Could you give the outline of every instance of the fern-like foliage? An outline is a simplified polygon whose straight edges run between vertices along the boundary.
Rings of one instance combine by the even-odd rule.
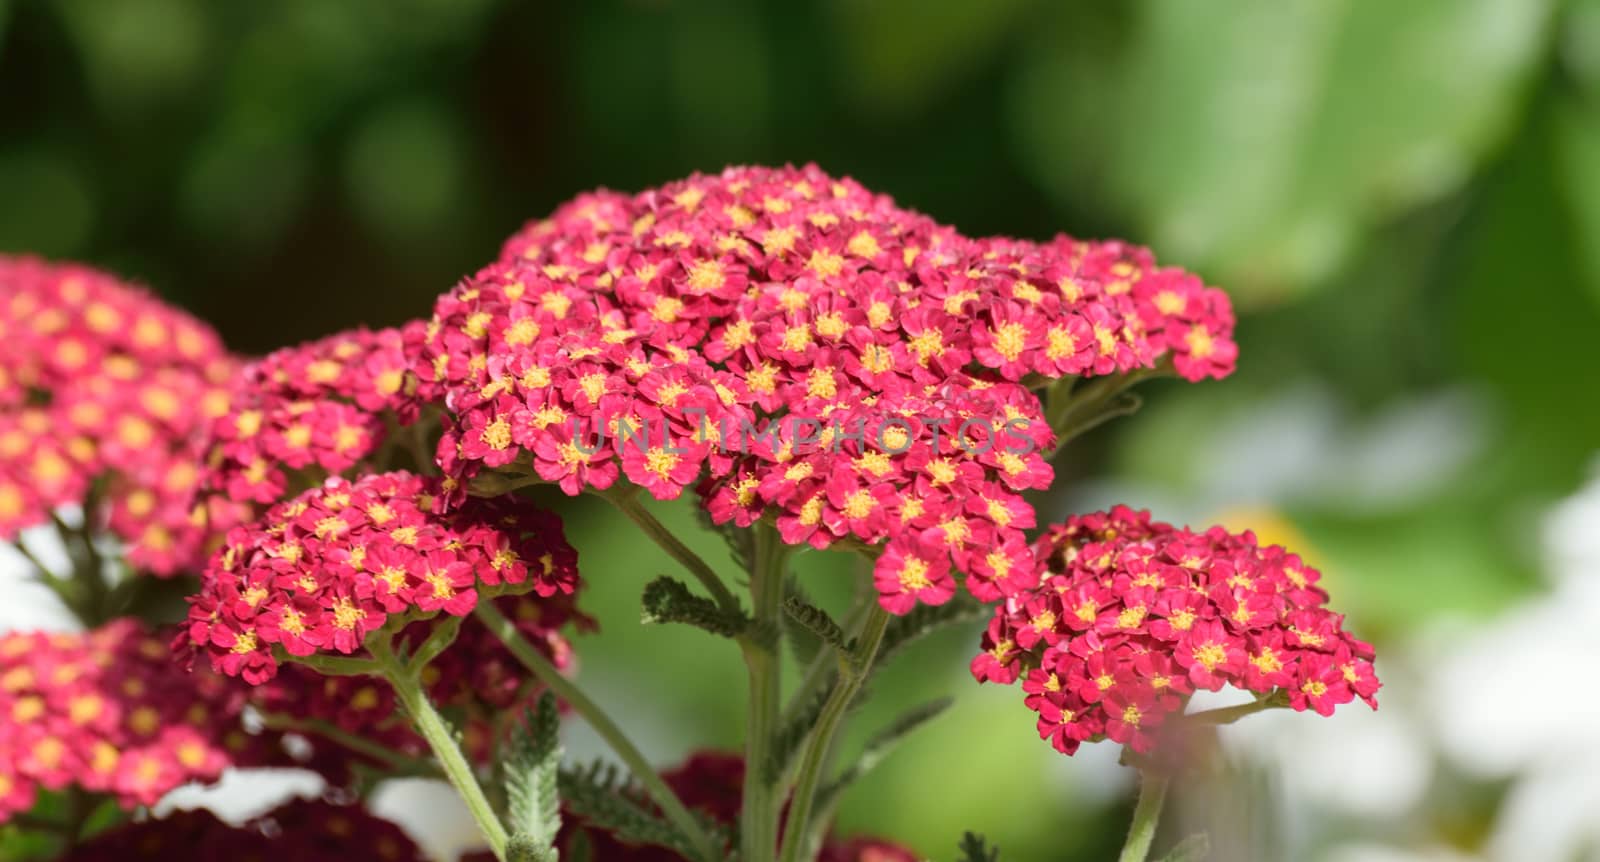
[[[643,792],[624,777],[614,765],[596,761],[588,766],[561,769],[558,780],[561,797],[570,813],[593,827],[609,832],[625,843],[654,845],[670,849],[689,859],[697,859],[696,851],[688,840],[679,830],[640,801],[645,798]]]
[[[999,862],[999,847],[989,848],[983,837],[969,831],[965,833],[959,847],[961,854],[958,858],[958,862]]]
[[[507,746],[505,772],[508,828],[512,834],[507,854],[511,862],[555,862],[557,855],[553,844],[561,826],[558,776],[562,752],[558,736],[560,720],[554,695],[547,691],[537,703],[526,724],[514,731]]]
[[[642,622],[647,623],[679,623],[691,625],[725,637],[735,638],[748,632],[751,622],[746,615],[727,612],[710,599],[695,595],[685,583],[663,575],[650,582],[644,590],[642,602]]]
[[[784,599],[783,609],[790,620],[817,638],[823,644],[844,653],[850,652],[853,648],[853,642],[847,638],[843,630],[827,611],[795,595],[790,595]]]
[[[785,641],[788,645],[796,663],[802,667],[808,667],[825,646],[821,639],[786,616],[782,627]],[[791,598],[805,604],[813,604],[808,595],[795,576],[791,574],[784,581],[784,593],[786,602]]]

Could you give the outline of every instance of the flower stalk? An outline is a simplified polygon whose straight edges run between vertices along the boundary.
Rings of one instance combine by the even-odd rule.
[[[874,604],[857,639],[857,646],[845,662],[841,662],[841,675],[823,708],[802,755],[793,795],[785,827],[786,840],[781,858],[782,862],[800,862],[809,832],[809,823],[821,778],[843,718],[868,675],[883,639],[890,617],[883,608]]]
[[[524,666],[558,697],[580,715],[626,765],[670,822],[680,830],[697,850],[700,859],[710,860],[717,857],[715,846],[700,824],[651,766],[642,753],[603,709],[567,678],[517,631],[515,625],[490,602],[480,602],[474,613],[506,646]]]
[[[777,850],[777,822],[782,801],[782,776],[768,775],[764,767],[771,757],[781,712],[781,662],[776,644],[763,637],[746,637],[742,642],[749,684],[747,708],[745,761],[747,770],[741,819],[742,862],[771,862]],[[754,550],[750,580],[754,631],[776,632],[780,621],[784,567],[789,550],[773,528],[763,524],[755,525]]]
[[[1166,776],[1141,770],[1139,793],[1129,833],[1119,856],[1119,862],[1145,862],[1157,830],[1170,780]]]
[[[680,540],[639,501],[637,488],[604,492],[599,494],[633,521],[648,537],[688,570],[705,587],[723,610],[736,613],[740,610],[738,600],[708,563]]]
[[[507,833],[458,743],[455,733],[433,706],[423,689],[417,668],[408,665],[395,655],[391,646],[380,637],[370,645],[378,671],[391,685],[418,733],[428,742],[446,777],[461,797],[497,859],[506,860]]]

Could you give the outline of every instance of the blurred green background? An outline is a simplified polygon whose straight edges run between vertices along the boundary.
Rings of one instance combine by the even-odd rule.
[[[811,4],[620,2],[524,4],[486,0],[218,3],[194,0],[0,0],[0,250],[81,259],[143,281],[217,325],[232,347],[256,353],[360,323],[384,325],[428,314],[431,298],[488,260],[518,224],[595,185],[631,190],[732,163],[817,162],[973,234],[1124,236],[1230,290],[1240,310],[1241,371],[1223,384],[1153,387],[1145,413],[1095,433],[1059,461],[1061,492],[1040,504],[1051,516],[1120,496],[1176,520],[1221,519],[1299,541],[1328,572],[1338,605],[1384,650],[1435,621],[1485,619],[1541,588],[1533,526],[1544,506],[1576,489],[1600,434],[1594,353],[1600,341],[1600,3],[1595,0],[1140,0],[1136,2],[841,0]],[[906,652],[851,727],[859,739],[913,701],[959,691],[962,702],[849,794],[841,827],[883,833],[944,859],[964,828],[986,832],[1014,859],[1106,859],[1126,824],[1125,787],[1103,757],[1058,758],[1038,740],[1015,691],[975,688],[963,671],[975,633],[961,630]],[[663,760],[740,739],[742,676],[736,651],[683,632],[637,626],[638,588],[671,565],[610,517],[580,502],[571,518],[605,634],[581,644],[584,677]],[[1438,779],[1419,813],[1385,830],[1431,830],[1471,852],[1496,797]],[[802,563],[817,594],[837,606],[849,593],[849,562],[812,554]],[[686,507],[661,507],[669,522],[695,529]]]

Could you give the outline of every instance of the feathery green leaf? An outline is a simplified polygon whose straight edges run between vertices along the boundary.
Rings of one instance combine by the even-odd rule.
[[[661,576],[650,582],[644,590],[642,601],[642,622],[647,624],[675,622],[691,625],[725,637],[737,637],[749,631],[751,621],[744,614],[732,614],[719,607],[713,600],[693,594],[685,583],[666,576]]]
[[[962,854],[957,862],[999,862],[999,847],[989,848],[983,837],[969,831],[965,833],[959,847]]]
[[[562,753],[559,741],[559,716],[554,695],[547,691],[539,700],[525,725],[514,730],[507,748],[505,777],[507,806],[507,825],[518,848],[528,862],[545,862],[556,859],[553,843],[561,826],[558,775]]]

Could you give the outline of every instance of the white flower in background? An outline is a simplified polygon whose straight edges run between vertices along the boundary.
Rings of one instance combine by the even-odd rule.
[[[6,542],[0,542],[0,594],[6,598],[0,605],[0,633],[21,630],[75,631],[82,628],[77,620],[57,599],[50,589],[36,580],[35,566],[14,546]],[[53,527],[42,526],[25,529],[19,539],[39,561],[58,572],[70,572],[72,564]]]
[[[1492,859],[1509,861],[1600,859],[1600,692],[1585,683],[1593,677],[1600,652],[1595,635],[1600,632],[1600,468],[1599,464],[1586,487],[1551,511],[1544,524],[1545,567],[1554,588],[1548,593],[1477,629],[1449,655],[1443,656],[1428,693],[1443,750],[1453,763],[1478,776],[1513,781],[1489,843]]]

